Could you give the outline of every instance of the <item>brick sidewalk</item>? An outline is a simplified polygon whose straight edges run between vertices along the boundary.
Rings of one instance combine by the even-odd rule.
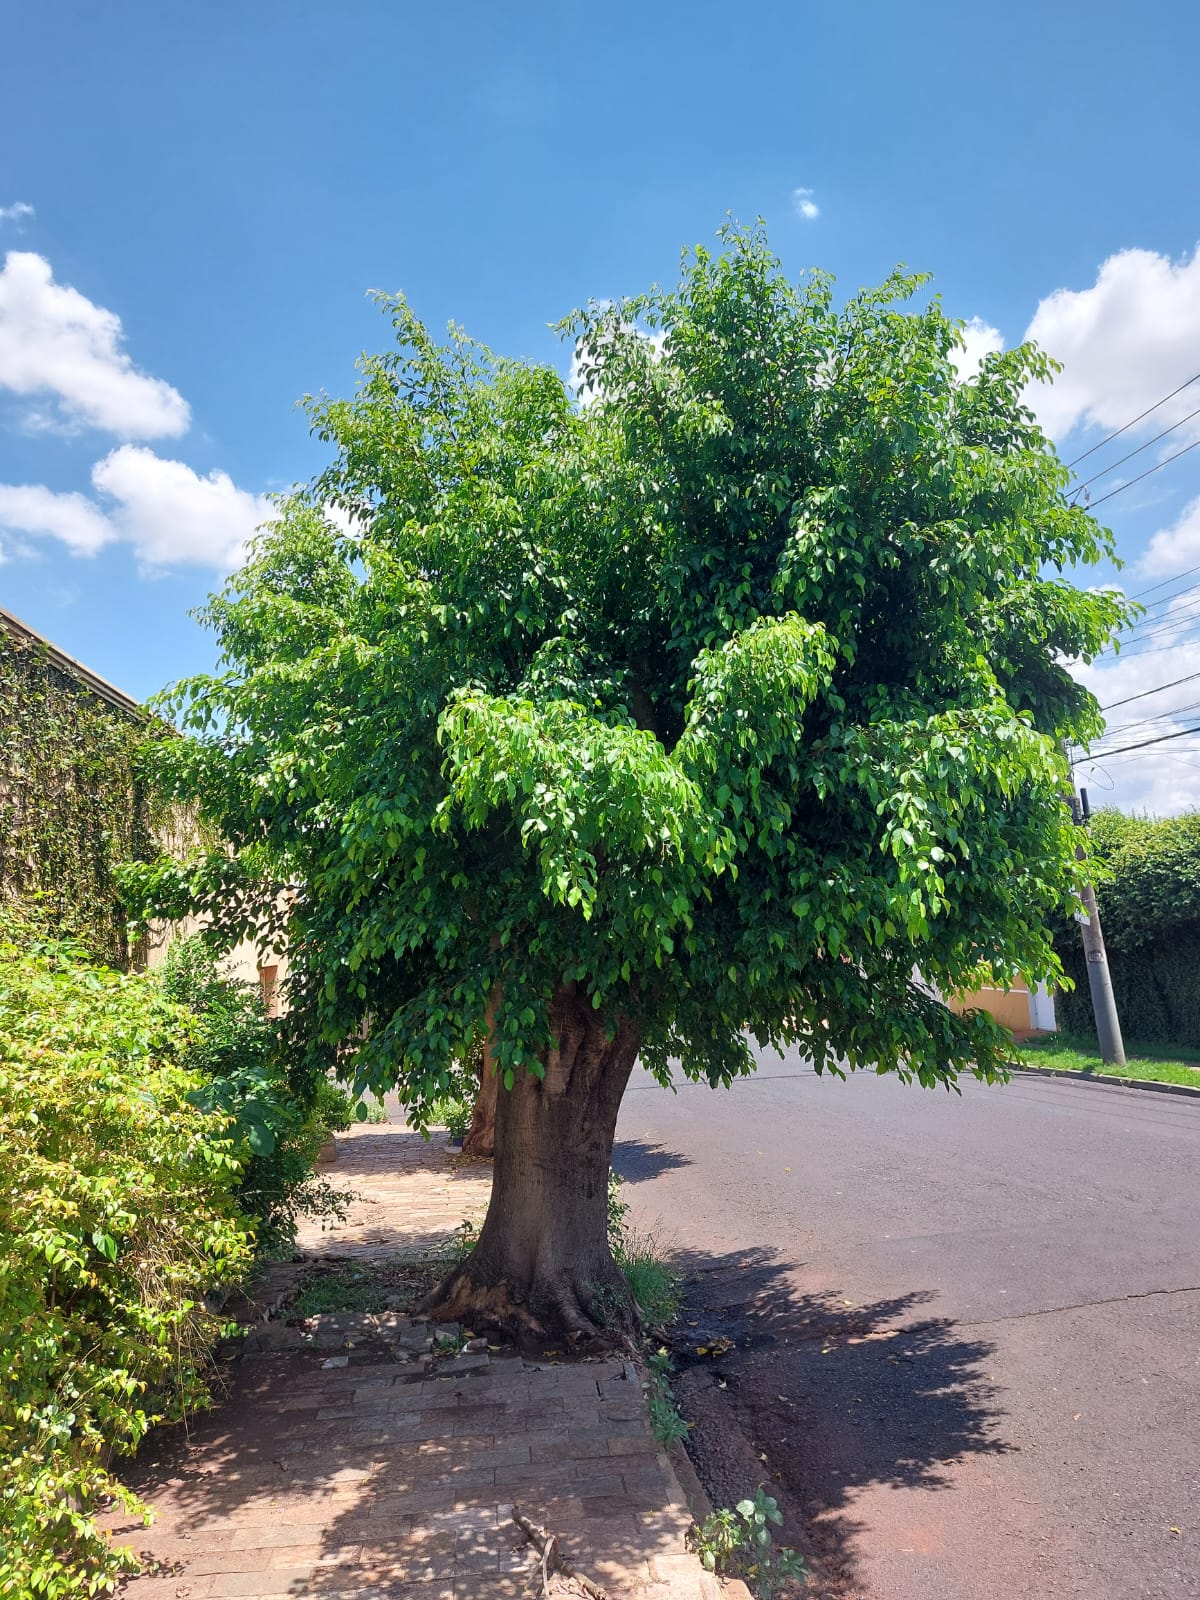
[[[157,1509],[153,1527],[115,1530],[160,1567],[124,1586],[126,1600],[268,1600],[474,1600],[540,1594],[533,1553],[511,1520],[513,1503],[559,1537],[565,1556],[616,1600],[714,1600],[720,1590],[682,1543],[691,1518],[668,1463],[651,1434],[637,1370],[620,1360],[540,1365],[506,1352],[431,1358],[432,1330],[408,1318],[324,1319],[320,1346],[243,1356],[229,1370],[227,1394],[186,1439],[162,1435],[138,1467],[135,1486]],[[301,1246],[312,1256],[380,1257],[434,1246],[486,1204],[491,1169],[457,1161],[441,1138],[427,1144],[401,1127],[364,1125],[339,1138],[339,1158],[327,1175],[361,1194],[345,1224],[304,1233]],[[560,1577],[555,1592],[577,1592]]]

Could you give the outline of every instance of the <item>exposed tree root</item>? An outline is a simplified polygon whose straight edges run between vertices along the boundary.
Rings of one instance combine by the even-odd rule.
[[[593,1600],[607,1600],[607,1592],[573,1567],[569,1561],[563,1556],[556,1537],[533,1523],[515,1504],[512,1510],[513,1521],[542,1557],[540,1565],[544,1600],[550,1600],[549,1576],[555,1571],[572,1580]]]
[[[557,1345],[572,1348],[633,1350],[637,1321],[636,1309],[615,1265],[605,1276],[604,1286],[578,1284],[570,1274],[553,1274],[519,1290],[507,1279],[491,1282],[482,1281],[474,1257],[470,1257],[447,1275],[418,1306],[418,1313],[433,1320],[457,1322],[474,1330],[501,1333],[522,1347]]]

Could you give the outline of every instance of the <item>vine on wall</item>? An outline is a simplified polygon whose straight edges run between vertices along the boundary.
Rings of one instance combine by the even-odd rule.
[[[76,936],[98,960],[125,970],[138,963],[143,951],[129,942],[112,868],[124,860],[152,860],[160,852],[158,837],[166,818],[138,770],[137,751],[155,725],[145,712],[122,709],[99,696],[56,662],[44,645],[16,637],[0,626],[0,898],[39,903],[55,930]]]

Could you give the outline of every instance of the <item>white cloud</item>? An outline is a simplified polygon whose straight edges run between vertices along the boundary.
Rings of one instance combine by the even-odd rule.
[[[1154,640],[1155,648],[1072,668],[1074,675],[1092,691],[1107,710],[1108,729],[1102,740],[1096,741],[1096,754],[1078,760],[1076,780],[1088,788],[1091,805],[1115,804],[1125,811],[1147,810],[1159,814],[1173,814],[1200,806],[1200,739],[1169,740],[1105,758],[1104,749],[1115,751],[1200,724],[1200,680],[1176,682],[1200,671],[1200,637],[1160,649],[1161,639]],[[1165,682],[1176,686],[1153,694]],[[1182,611],[1194,597],[1179,600]]]
[[[77,555],[90,555],[107,544],[119,541],[131,544],[144,568],[158,570],[189,563],[228,572],[244,558],[246,546],[258,526],[275,514],[270,500],[237,488],[225,472],[215,471],[203,477],[181,462],[162,458],[143,446],[122,445],[95,465],[92,482],[103,498],[98,502],[76,493],[56,493],[42,486],[0,486],[0,527],[12,533],[58,537]]]
[[[1169,575],[1200,565],[1200,497],[1185,506],[1174,524],[1155,533],[1137,564],[1138,570],[1148,575]]]
[[[1026,333],[1065,367],[1052,386],[1034,386],[1027,395],[1048,434],[1060,440],[1080,425],[1115,430],[1174,389],[1197,369],[1196,352],[1200,347],[1200,246],[1191,257],[1177,262],[1147,249],[1126,249],[1104,260],[1093,286],[1083,290],[1059,289],[1041,301]],[[1157,431],[1186,414],[1200,402],[1194,388],[1148,418],[1143,432]],[[1200,417],[1172,441],[1200,435]]]
[[[961,331],[961,347],[951,352],[950,358],[957,370],[961,379],[966,380],[974,375],[985,355],[1003,350],[1006,343],[999,330],[976,316],[966,322]]]
[[[188,430],[190,407],[172,385],[137,371],[123,348],[121,319],[70,287],[55,283],[49,262],[35,253],[9,251],[0,274],[0,387],[24,397],[52,397],[68,421],[98,427],[125,439],[177,436]]]
[[[0,527],[7,531],[39,536],[53,536],[63,541],[76,555],[92,555],[115,536],[107,518],[86,496],[76,493],[56,493],[41,485],[0,485]]]
[[[797,215],[804,220],[811,221],[816,219],[820,214],[820,209],[813,197],[815,192],[812,188],[798,187],[792,191],[792,199],[793,207]]]
[[[8,206],[0,206],[0,225],[6,222],[13,222],[19,225],[34,216],[35,211],[33,206],[25,202],[18,201]]]

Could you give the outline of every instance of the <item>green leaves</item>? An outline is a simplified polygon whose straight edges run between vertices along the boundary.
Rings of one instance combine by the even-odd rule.
[[[204,1292],[235,1279],[251,1262],[251,1233],[233,1198],[240,1167],[231,1157],[225,1117],[201,1111],[193,1101],[199,1081],[180,1064],[194,1041],[194,1022],[147,977],[128,977],[88,965],[76,944],[53,940],[9,914],[0,919],[0,1455],[6,1468],[0,1498],[0,1592],[56,1600],[105,1590],[136,1561],[99,1531],[91,1517],[107,1500],[138,1516],[147,1511],[109,1468],[111,1457],[131,1453],[156,1420],[181,1417],[207,1401],[202,1364],[219,1325],[205,1307]]]
[[[1060,660],[1095,655],[1127,612],[1118,596],[1077,590],[1062,572],[1112,555],[1108,534],[1062,495],[1067,476],[1020,397],[1047,362],[1031,346],[1000,354],[963,383],[952,358],[960,331],[905,273],[838,306],[826,276],[788,283],[760,231],[725,230],[721,252],[694,251],[675,286],[568,317],[588,392],[578,404],[553,369],[498,359],[455,329],[439,344],[402,300],[384,301],[397,343],[365,361],[357,395],[309,405],[331,461],[310,489],[280,502],[278,520],[205,613],[226,658],[221,675],[179,685],[171,702],[192,735],[156,752],[156,768],[171,797],[198,805],[226,845],[186,867],[134,873],[144,902],[203,911],[216,938],[272,932],[280,884],[301,886],[291,917],[295,1041],[314,1070],[339,1055],[364,1091],[400,1085],[418,1106],[444,1094],[447,1068],[491,1018],[502,1076],[545,1071],[550,996],[570,982],[606,1017],[635,1021],[648,1067],[724,1083],[750,1066],[746,1037],[808,1049],[820,1070],[884,1069],[931,1084],[1000,1071],[1004,1041],[984,1018],[950,1016],[934,994],[966,988],[977,973],[1055,977],[1048,921],[1072,903],[1077,870],[1062,807],[1059,739],[1094,731],[1098,710]],[[353,515],[352,537],[329,524],[327,504]]]

